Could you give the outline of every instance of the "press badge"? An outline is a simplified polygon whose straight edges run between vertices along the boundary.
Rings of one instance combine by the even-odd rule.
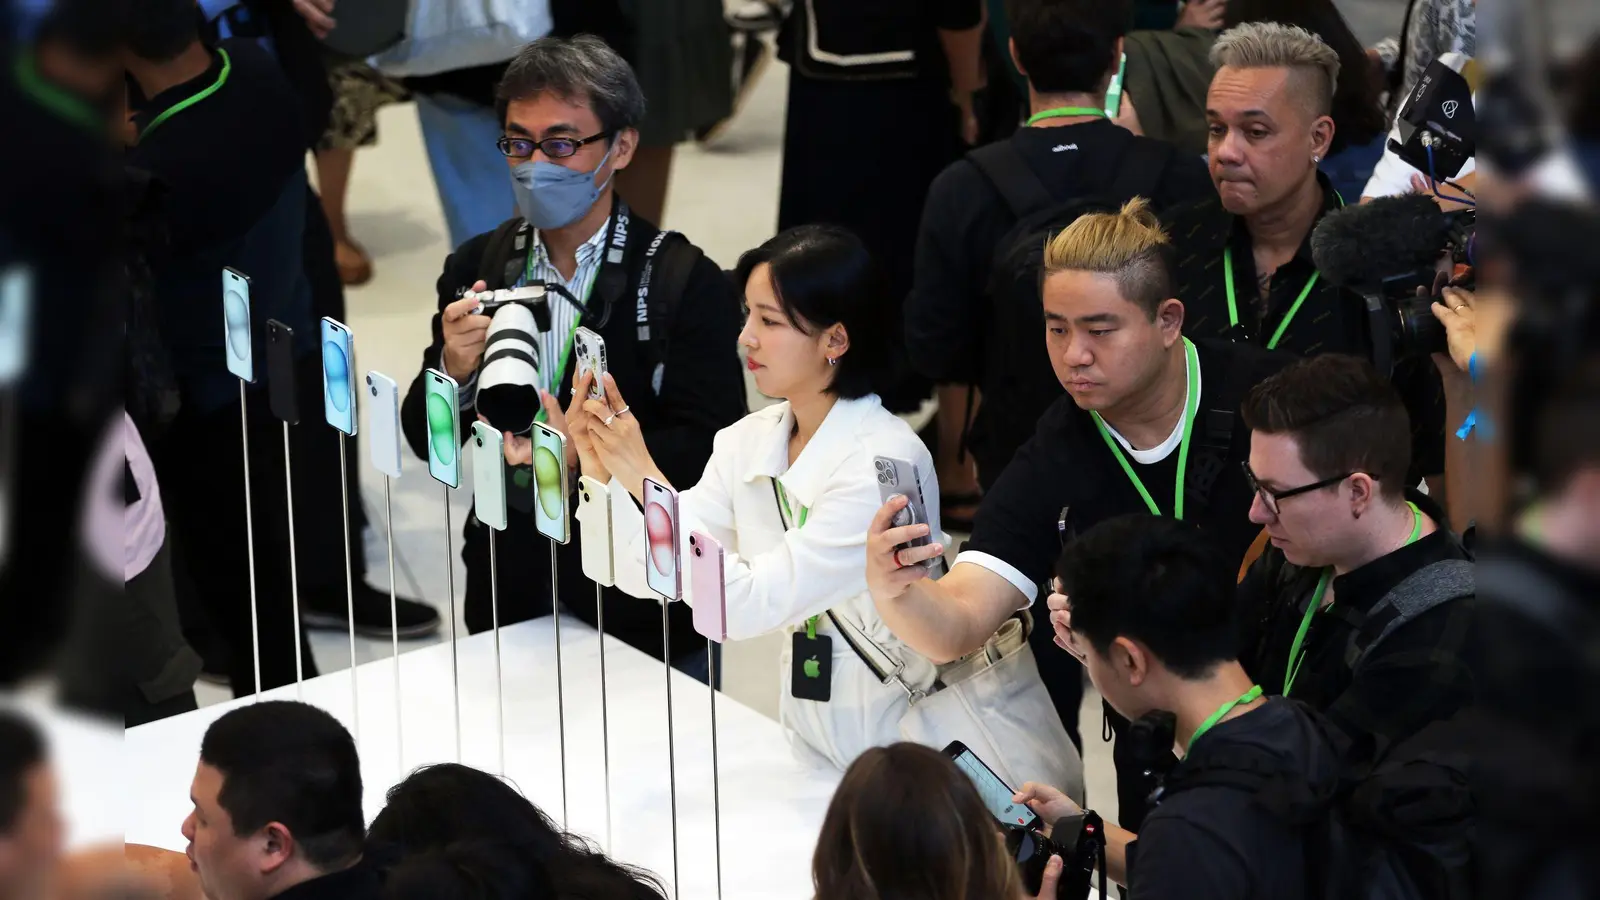
[[[791,691],[794,698],[828,703],[831,695],[831,672],[832,662],[831,639],[828,635],[809,636],[803,628],[793,632],[792,684]]]

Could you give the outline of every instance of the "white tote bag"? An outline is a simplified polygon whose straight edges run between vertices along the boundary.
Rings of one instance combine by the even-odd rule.
[[[406,19],[406,37],[397,44],[372,57],[371,64],[390,77],[423,76],[510,60],[526,44],[549,33],[552,23],[549,0],[411,0]]]

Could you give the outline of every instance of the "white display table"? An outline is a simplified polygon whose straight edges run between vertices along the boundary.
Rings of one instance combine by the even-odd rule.
[[[611,839],[607,841],[602,745],[598,634],[580,621],[562,619],[569,828],[593,840],[616,859],[651,870],[668,883],[672,872],[664,665],[614,639],[606,638],[610,717]],[[717,701],[722,823],[723,897],[811,899],[810,863],[822,819],[841,773],[797,757],[777,723],[719,694]],[[500,631],[505,691],[506,775],[553,819],[561,823],[561,788],[553,621],[548,618],[513,625]],[[127,731],[119,806],[126,811],[126,840],[179,850],[186,846],[179,829],[190,808],[188,792],[204,730],[227,710],[253,701],[247,697]],[[681,898],[715,898],[709,691],[704,685],[674,671],[672,693],[677,755]],[[450,648],[447,643],[406,652],[400,656],[405,770],[455,759],[455,730],[451,704]],[[358,666],[361,751],[368,821],[382,808],[384,792],[398,780],[393,662],[387,659]],[[498,767],[492,634],[460,639],[462,762],[491,771]],[[300,695],[351,725],[351,676],[347,669],[304,682]],[[295,685],[264,693],[263,698],[296,699]]]

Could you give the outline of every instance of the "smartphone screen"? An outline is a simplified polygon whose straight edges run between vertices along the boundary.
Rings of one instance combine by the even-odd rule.
[[[1111,81],[1105,98],[1105,113],[1108,118],[1115,119],[1120,113],[1120,109],[1127,58],[1125,52],[1121,56],[1118,71]]]
[[[682,596],[681,579],[679,569],[678,494],[673,489],[647,478],[644,483],[644,515],[646,535],[646,572],[648,587],[670,600],[680,600]]]
[[[353,364],[353,337],[348,327],[331,318],[325,317],[321,321],[322,376],[325,417],[329,424],[345,434],[353,436],[357,433],[356,401],[351,373]]]
[[[568,471],[566,461],[566,438],[560,433],[540,423],[535,423],[533,434],[533,464],[536,496],[535,509],[535,524],[537,532],[564,546],[570,541],[570,526],[568,512]]]
[[[693,620],[697,632],[718,643],[726,642],[727,637],[726,614],[726,587],[724,567],[724,549],[718,541],[703,532],[691,532],[689,541],[691,558],[689,562],[693,603]]]
[[[504,531],[507,526],[505,467],[502,433],[482,421],[473,423],[472,447],[474,479],[474,512],[479,521],[497,531]]]
[[[605,341],[600,335],[585,327],[580,327],[575,333],[574,343],[577,356],[578,368],[575,373],[575,378],[584,371],[590,371],[594,376],[588,394],[589,399],[604,400],[603,376],[608,372]]]
[[[369,428],[367,438],[374,467],[383,474],[391,478],[400,478],[402,455],[399,419],[399,395],[398,384],[391,378],[377,371],[369,371],[366,376],[366,383],[370,399],[368,405]]]
[[[251,383],[255,381],[253,361],[252,332],[250,310],[250,281],[248,277],[234,269],[224,268],[222,272],[222,286],[225,352],[227,368],[240,379]]]
[[[946,748],[946,752],[973,781],[983,802],[999,823],[1034,828],[1039,824],[1038,818],[1026,805],[1012,801],[1015,792],[997,776],[969,749],[956,741]]]
[[[298,424],[299,418],[297,378],[294,355],[294,329],[274,319],[269,319],[266,324],[267,340],[266,348],[269,404],[273,414],[288,424]]]
[[[439,370],[429,369],[425,371],[426,403],[426,414],[428,426],[428,458],[429,472],[432,477],[451,488],[458,488],[460,484],[459,454],[461,446],[460,434],[459,389],[454,379]]]

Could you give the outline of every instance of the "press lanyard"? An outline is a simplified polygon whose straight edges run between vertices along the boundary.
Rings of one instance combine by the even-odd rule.
[[[1174,518],[1182,520],[1184,516],[1184,490],[1187,460],[1194,421],[1197,415],[1199,402],[1199,366],[1196,346],[1187,338],[1183,338],[1185,346],[1187,381],[1187,392],[1178,460],[1174,499]],[[1153,515],[1162,516],[1161,511],[1128,460],[1121,447],[1098,412],[1091,411],[1091,416],[1103,439],[1116,457],[1124,471]]]
[[[1282,696],[1288,697],[1303,660],[1306,650],[1303,645],[1313,618],[1321,607],[1323,598],[1332,578],[1332,568],[1324,569],[1291,645]],[[1420,538],[1423,523],[1421,510],[1413,503],[1408,501],[1407,505],[1414,514],[1414,527],[1404,546],[1409,546]]]
[[[1026,123],[1029,127],[1039,121],[1054,118],[1059,118],[1083,116],[1090,116],[1100,118],[1107,118],[1105,110],[1100,108],[1080,107],[1062,107],[1044,110],[1030,116]]]
[[[211,96],[225,84],[231,72],[231,58],[225,49],[218,47],[217,51],[223,62],[223,66],[216,81],[198,93],[179,102],[156,116],[142,131],[139,136],[141,141],[162,124],[180,112],[189,108]]]
[[[809,510],[803,506],[799,507],[798,518],[792,510],[785,490],[778,479],[774,477],[773,484],[785,521],[786,528],[790,523],[794,523],[795,528],[803,528],[808,516]],[[812,616],[806,620],[806,631],[808,640],[816,640],[816,626],[821,616]]]
[[[575,320],[567,338],[563,345],[559,365],[554,371],[555,383],[549,386],[549,390],[553,393],[564,377],[576,331],[581,325],[596,283],[598,282],[601,267],[610,264],[603,255],[600,267],[596,267],[588,282],[582,301],[582,308]],[[609,254],[620,211],[612,214],[601,249],[601,254]],[[523,283],[533,279],[534,261],[537,244],[530,245],[528,258],[525,264]],[[546,412],[541,408],[536,416],[536,421],[546,422]]]
[[[14,68],[14,73],[19,87],[41,105],[46,107],[62,118],[74,122],[82,127],[98,133],[103,131],[106,122],[94,108],[72,93],[46,80],[38,71],[32,52],[24,52],[18,55]]]
[[[1314,271],[1289,309],[1285,314],[1266,345],[1267,350],[1275,349],[1293,319],[1313,289],[1320,277],[1320,271]],[[1231,246],[1225,247],[1223,256],[1226,298],[1228,306],[1230,328],[1238,328],[1239,322]],[[1341,209],[1345,205],[1341,195],[1335,190],[1335,196]]]
[[[1260,685],[1254,685],[1251,689],[1238,697],[1222,705],[1198,726],[1189,741],[1185,753],[1185,758],[1199,738],[1217,724],[1220,720],[1237,706],[1255,701],[1262,696],[1263,690]]]

